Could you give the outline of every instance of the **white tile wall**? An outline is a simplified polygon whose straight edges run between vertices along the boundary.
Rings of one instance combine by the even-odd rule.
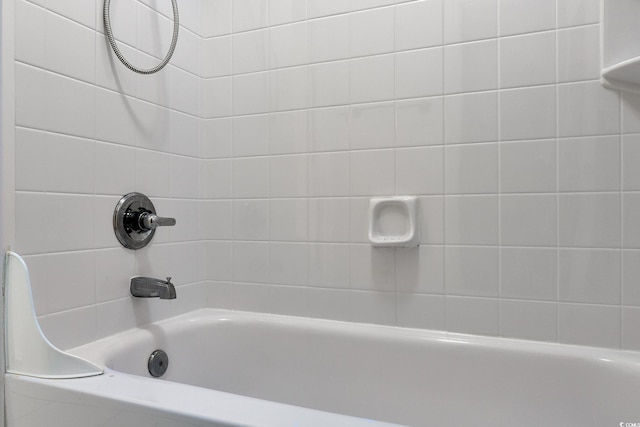
[[[556,25],[556,2],[553,0],[500,0],[500,34],[504,36],[512,34],[519,34],[554,29]]]
[[[44,329],[58,346],[69,347],[148,321],[168,316],[203,305],[204,298],[192,298],[194,292],[204,292],[204,277],[198,254],[210,235],[228,237],[214,229],[198,235],[200,194],[207,195],[200,187],[199,129],[202,119],[199,111],[198,94],[203,75],[198,61],[202,37],[190,11],[200,6],[194,3],[183,5],[180,43],[174,60],[160,75],[145,79],[128,71],[108,53],[102,27],[102,2],[73,1],[62,4],[16,0],[16,104],[18,115],[16,134],[16,233],[15,250],[25,255],[32,272],[36,307]],[[157,11],[144,2],[132,1],[114,4],[111,12],[116,36],[124,53],[132,61],[148,65],[158,61],[142,52],[163,56],[171,29],[166,10]],[[111,230],[111,212],[120,195],[131,191],[143,191],[149,194],[162,214],[179,216],[179,228],[161,231],[150,249],[135,253],[120,247]],[[182,298],[170,306],[149,305],[148,316],[135,316],[127,289],[128,278],[135,274],[173,276]],[[49,219],[42,228],[33,226],[44,211]],[[149,25],[159,28],[160,40],[148,36]],[[225,74],[223,70],[212,66],[207,75]]]
[[[205,0],[181,4],[184,28],[174,61],[165,72],[153,77],[135,76],[111,59],[102,32],[100,1],[91,7],[79,0],[75,6],[16,0],[17,250],[25,254],[33,270],[36,307],[55,343],[67,347],[147,321],[203,305],[570,343],[639,349],[640,229],[634,221],[640,214],[640,97],[606,90],[599,85],[598,0]],[[414,249],[371,248],[366,241],[368,199],[374,195],[410,194],[420,196],[422,245]],[[147,191],[162,212],[178,216],[179,228],[160,231],[151,247],[134,254],[118,247],[110,229],[110,211],[121,193]],[[164,52],[170,33],[169,10],[155,11],[144,1],[128,0],[129,5],[114,5],[113,20],[124,54],[150,66]],[[172,276],[181,286],[178,300],[162,305],[128,299],[125,278],[135,273]],[[43,210],[54,213],[46,233],[34,233],[31,225]],[[82,280],[70,280],[66,272],[82,262]],[[160,39],[147,36],[148,24],[162,29]],[[120,321],[108,329],[99,324],[111,316]],[[51,297],[50,281],[64,291]],[[65,233],[72,225],[83,232]],[[148,317],[133,315],[143,308]]]
[[[554,83],[556,78],[556,33],[551,31],[523,35],[514,37],[507,37],[500,39],[500,84],[502,88],[530,86]]]

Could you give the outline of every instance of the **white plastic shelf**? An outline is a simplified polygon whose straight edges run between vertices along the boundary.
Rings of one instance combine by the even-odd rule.
[[[640,93],[640,57],[635,57],[628,60],[624,61],[602,70],[602,81],[605,86],[616,89],[636,92]]]
[[[636,92],[640,93],[640,0],[602,0],[601,33],[601,81],[604,86],[615,89]]]

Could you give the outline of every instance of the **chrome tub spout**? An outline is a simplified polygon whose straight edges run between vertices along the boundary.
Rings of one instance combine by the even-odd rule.
[[[130,279],[130,291],[132,296],[142,298],[147,298],[158,297],[161,299],[176,299],[176,293],[175,288],[171,281],[171,277],[167,277],[166,280],[137,276]]]

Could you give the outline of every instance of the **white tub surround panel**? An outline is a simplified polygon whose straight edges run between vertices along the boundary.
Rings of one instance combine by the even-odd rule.
[[[199,232],[200,178],[200,119],[198,96],[203,68],[199,62],[203,39],[200,33],[199,2],[179,2],[181,23],[179,43],[171,63],[161,73],[141,77],[128,70],[114,57],[103,34],[102,1],[44,2],[15,1],[16,136],[15,141],[15,241],[11,248],[23,254],[33,273],[33,290],[38,318],[46,334],[59,348],[67,348],[141,324],[204,306],[207,296],[199,259],[206,236]],[[112,4],[111,13],[114,34],[126,59],[142,67],[154,66],[166,51],[171,34],[170,3],[129,0]],[[120,196],[131,191],[142,191],[152,198],[158,210],[169,216],[179,216],[179,227],[158,234],[149,248],[136,252],[124,249],[117,243],[111,226],[113,209]],[[135,274],[162,277],[173,276],[181,297],[170,304],[132,300],[128,291],[128,279]],[[48,221],[34,221],[34,215],[45,214]]]
[[[166,70],[154,76],[136,76],[112,60],[102,32],[101,0],[71,6],[16,0],[16,248],[33,268],[36,305],[44,327],[61,348],[72,346],[151,320],[206,305],[278,313],[638,349],[635,324],[640,271],[632,266],[640,243],[635,222],[640,179],[635,166],[640,155],[640,96],[607,90],[598,83],[598,1],[446,0],[343,1],[297,0],[209,0],[180,2],[183,27],[175,58]],[[128,0],[113,6],[114,33],[126,55],[144,66],[155,64],[166,48],[170,34],[170,3]],[[177,227],[157,235],[152,246],[135,254],[118,247],[110,228],[111,212],[120,195],[133,190],[147,192],[161,212],[178,219]],[[370,197],[417,196],[422,240],[418,248],[371,248],[367,242],[367,210]],[[128,299],[124,277],[131,274],[172,275],[179,286],[177,301],[148,303]],[[30,225],[43,210],[51,214],[46,232],[34,232]],[[86,271],[69,281],[59,265],[73,267],[81,259]],[[54,277],[62,296],[52,298],[47,278]],[[588,274],[594,266],[603,266],[608,274]],[[107,318],[119,318],[117,325],[103,326]],[[82,233],[61,232],[71,226],[82,228]],[[575,328],[583,322],[594,326],[593,331]],[[68,210],[85,213],[69,219]],[[77,324],[74,335],[63,330]],[[518,310],[527,315],[516,322]]]
[[[598,2],[491,0],[470,2],[441,0],[328,2],[264,1],[235,3],[218,30],[204,29],[206,62],[222,54],[221,64],[229,62],[226,44],[231,39],[230,69],[204,76],[203,85],[219,88],[200,99],[221,105],[202,114],[210,131],[204,141],[208,158],[232,159],[233,236],[216,236],[217,248],[234,239],[232,286],[222,280],[212,292],[226,295],[217,306],[276,313],[292,311],[304,315],[545,340],[634,348],[630,323],[623,321],[623,311],[633,303],[640,275],[629,263],[638,247],[633,217],[637,210],[634,160],[640,124],[640,98],[603,89],[599,82]],[[370,198],[404,195],[418,197],[421,220],[420,248],[367,248],[367,209]],[[598,332],[578,332],[572,325],[578,315],[600,326]],[[230,6],[231,0],[216,1],[221,11]],[[597,265],[607,273],[590,274]],[[280,264],[290,250],[289,265]]]

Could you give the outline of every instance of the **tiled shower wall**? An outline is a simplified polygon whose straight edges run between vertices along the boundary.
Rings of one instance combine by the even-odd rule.
[[[207,305],[220,307],[581,344],[640,349],[640,228],[633,225],[640,212],[640,175],[634,167],[640,160],[640,98],[603,89],[599,84],[598,0],[181,0],[183,27],[173,66],[154,77],[139,77],[110,62],[101,27],[101,2],[16,1],[17,145],[16,250],[26,255],[32,271],[36,305],[45,329],[59,346],[68,347],[153,319]],[[368,198],[392,194],[420,196],[423,244],[415,249],[370,248],[366,240]],[[169,1],[113,2],[115,31],[126,55],[148,66],[164,53],[171,31],[170,21],[152,11],[156,4],[167,17]],[[152,246],[134,254],[119,247],[111,231],[111,213],[120,195],[133,190],[147,192],[163,215],[176,216],[179,226],[158,232]],[[127,278],[136,273],[162,277],[171,274],[181,286],[176,301],[135,301],[128,297]]]
[[[200,91],[200,110],[205,120],[206,213],[209,278],[221,282],[214,286],[210,302],[240,309],[579,344],[640,349],[640,243],[640,193],[640,135],[640,98],[606,90],[599,83],[599,0],[332,0],[220,0],[207,2],[218,10],[216,21],[203,29],[205,60],[211,61]],[[370,196],[419,195],[422,213],[422,244],[416,249],[372,248],[367,242],[367,209]]]
[[[201,43],[199,1],[180,1],[181,23],[179,46],[170,66],[155,76],[139,76],[125,69],[110,53],[103,34],[102,1],[16,0],[16,225],[14,250],[24,255],[31,271],[35,305],[44,330],[56,345],[67,348],[140,324],[206,305],[206,289],[201,280],[198,214],[200,196],[198,146],[198,95]],[[130,61],[145,67],[155,65],[166,49],[172,32],[172,22],[153,9],[158,4],[162,13],[170,17],[170,2],[120,0],[112,2],[112,21],[121,50]],[[115,239],[111,225],[113,209],[121,196],[134,190],[150,195],[160,215],[179,217],[177,227],[158,230],[152,246],[136,252],[123,249]],[[130,298],[127,281],[134,273],[157,277],[174,276],[180,298],[174,301],[143,301]]]

